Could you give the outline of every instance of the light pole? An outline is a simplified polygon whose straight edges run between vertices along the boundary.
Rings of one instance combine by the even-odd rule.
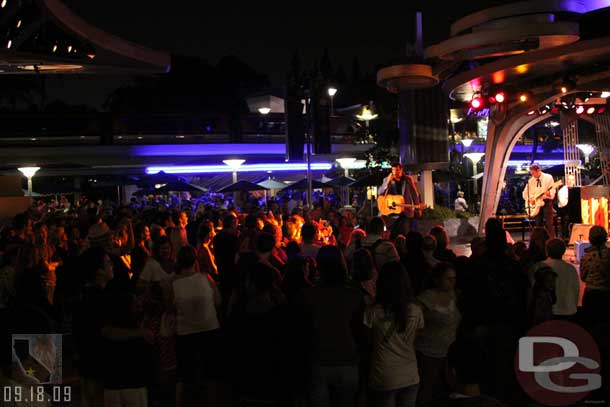
[[[223,160],[223,163],[231,168],[232,172],[232,179],[234,185],[237,181],[237,173],[240,166],[246,161],[242,159],[226,159],[228,160]],[[236,190],[233,195],[234,202],[235,208],[237,205],[237,201],[239,193]]]
[[[21,167],[17,169],[27,178],[28,182],[28,196],[32,197],[32,179],[35,174],[40,168],[41,167]]]
[[[474,189],[473,189],[475,197],[478,195],[478,188],[476,174],[477,176],[477,165],[478,163],[484,155],[484,153],[467,153],[463,155],[473,162],[473,166]]]
[[[577,144],[576,147],[578,147],[583,153],[585,157],[585,165],[589,163],[590,161],[590,156],[594,150],[594,146],[593,146],[589,144]]]
[[[346,157],[344,158],[335,159],[339,164],[344,170],[344,175],[346,178],[349,177],[349,170],[356,160],[356,158],[350,157]],[[344,195],[345,193],[344,200],[344,206],[350,205],[349,204],[349,186],[346,185],[344,188]]]
[[[333,101],[334,97],[338,90],[334,87],[329,87],[327,90],[328,94],[330,98],[330,116],[332,117],[334,114],[334,108]]]

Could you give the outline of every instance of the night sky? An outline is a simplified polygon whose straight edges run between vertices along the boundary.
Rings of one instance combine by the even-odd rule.
[[[450,24],[459,17],[486,7],[506,3],[502,1],[455,1],[451,3],[437,1],[409,2],[409,6],[397,9],[391,1],[382,10],[378,3],[371,3],[375,10],[363,10],[353,2],[323,10],[320,3],[286,2],[279,7],[266,2],[256,6],[210,7],[209,2],[197,1],[157,2],[107,0],[102,2],[72,0],[66,2],[75,12],[92,24],[106,31],[142,45],[175,53],[202,57],[214,65],[223,55],[235,55],[260,72],[268,75],[273,85],[281,85],[292,54],[298,49],[304,65],[309,65],[319,59],[324,48],[328,48],[331,59],[335,67],[343,63],[348,73],[353,57],[358,55],[363,72],[373,72],[375,67],[403,55],[406,42],[414,38],[413,12],[417,9],[424,11],[424,42],[429,45],[447,38]],[[129,79],[113,77],[91,81],[80,78],[52,80],[50,92],[65,93],[76,103],[99,105],[108,92]]]

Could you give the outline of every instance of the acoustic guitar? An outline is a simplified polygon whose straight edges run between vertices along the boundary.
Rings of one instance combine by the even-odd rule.
[[[545,206],[545,202],[543,198],[545,193],[557,188],[563,185],[563,181],[559,180],[552,184],[551,186],[544,190],[536,190],[530,199],[535,200],[535,204],[531,204],[528,200],[526,203],[526,214],[531,218],[536,217],[539,213],[541,208]]]
[[[394,214],[398,214],[402,213],[405,209],[409,208],[418,209],[424,209],[427,207],[425,203],[415,204],[409,204],[405,203],[403,195],[389,195],[382,195],[378,196],[377,201],[379,211],[381,214],[386,216]]]

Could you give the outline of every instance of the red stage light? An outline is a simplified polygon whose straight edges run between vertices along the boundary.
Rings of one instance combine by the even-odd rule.
[[[470,103],[470,107],[474,110],[476,110],[480,109],[483,105],[483,99],[479,96],[477,96],[473,98]]]
[[[602,107],[598,107],[597,112],[599,114],[601,114],[605,112],[606,108],[605,106],[600,106]]]
[[[506,96],[504,92],[497,92],[494,97],[496,103],[502,103],[506,100]]]
[[[586,113],[589,114],[589,115],[594,113],[596,109],[594,108],[596,107],[592,106],[587,108]]]
[[[580,105],[576,107],[576,112],[577,114],[581,114],[583,113],[585,109],[584,106]]]

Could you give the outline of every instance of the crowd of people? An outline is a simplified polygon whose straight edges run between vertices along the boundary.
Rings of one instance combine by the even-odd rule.
[[[79,392],[85,406],[188,406],[201,399],[215,406],[252,401],[284,406],[482,406],[525,405],[530,401],[517,384],[513,366],[518,340],[534,325],[557,318],[581,324],[593,333],[607,362],[610,294],[610,253],[606,246],[607,232],[601,227],[590,228],[591,247],[582,260],[579,272],[562,258],[567,248],[562,240],[550,239],[544,228],[534,229],[528,246],[521,242],[510,245],[498,219],[488,219],[484,236],[473,239],[471,257],[455,255],[443,226],[436,226],[425,236],[412,229],[404,217],[389,220],[375,216],[365,224],[350,211],[341,212],[322,206],[309,209],[276,205],[268,210],[256,206],[243,211],[209,205],[144,208],[139,205],[114,206],[86,199],[55,212],[40,202],[2,229],[0,239],[0,310],[7,332],[62,333],[73,341],[80,380]],[[2,380],[14,375],[10,359],[2,358]],[[579,302],[581,282],[587,283],[583,301]]]

